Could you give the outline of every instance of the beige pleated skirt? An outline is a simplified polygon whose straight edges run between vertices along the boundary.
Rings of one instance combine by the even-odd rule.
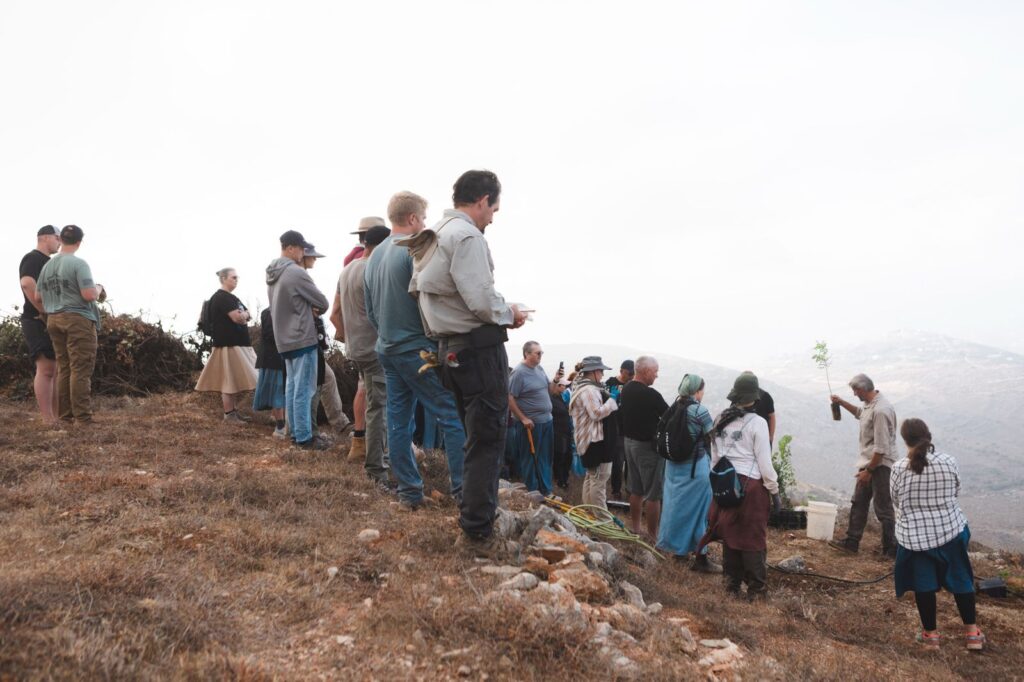
[[[256,355],[251,346],[230,346],[228,347],[215,347],[210,356],[195,387],[196,391],[209,391],[230,394],[254,390],[257,384],[257,371],[255,367]]]

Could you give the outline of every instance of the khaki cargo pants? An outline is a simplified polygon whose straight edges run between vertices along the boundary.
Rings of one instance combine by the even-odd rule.
[[[91,380],[95,365],[97,350],[97,333],[95,323],[82,315],[68,312],[49,315],[47,319],[47,329],[54,347],[58,368],[57,386],[58,390],[58,416],[63,421],[89,422],[92,418],[91,403]]]

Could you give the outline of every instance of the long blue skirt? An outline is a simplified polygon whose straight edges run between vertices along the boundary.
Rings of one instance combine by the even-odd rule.
[[[710,480],[710,459],[703,455],[697,463],[693,478],[691,479],[692,461],[679,464],[667,461],[665,469],[662,510],[657,547],[677,555],[684,555],[696,550],[700,540],[707,530],[707,518],[712,499]]]
[[[285,378],[283,370],[265,369],[259,369],[257,384],[253,398],[253,410],[262,411],[273,409],[281,409],[285,407]]]
[[[919,592],[937,592],[941,587],[954,594],[974,592],[974,577],[968,554],[968,547],[970,536],[970,529],[966,526],[958,535],[941,547],[923,551],[910,550],[898,545],[894,573],[896,593],[898,598],[908,591]]]

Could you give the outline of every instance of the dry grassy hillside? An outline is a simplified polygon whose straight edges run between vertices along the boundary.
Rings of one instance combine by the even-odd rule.
[[[712,675],[761,679],[1010,679],[1024,671],[1024,605],[1021,598],[980,598],[979,617],[992,645],[982,654],[970,655],[953,639],[936,654],[918,650],[912,640],[917,623],[912,599],[894,600],[890,581],[857,588],[773,573],[768,603],[752,605],[725,597],[717,577],[694,574],[670,560],[645,569],[629,561],[588,571],[611,588],[573,595],[546,582],[526,593],[495,588],[517,569],[490,568],[455,552],[455,507],[445,499],[420,513],[403,512],[336,452],[306,454],[270,438],[268,425],[224,426],[218,419],[216,397],[169,393],[155,398],[100,398],[96,423],[84,429],[54,432],[39,425],[29,402],[0,405],[0,679],[518,679],[692,679]],[[887,565],[866,555],[851,561],[833,556],[822,543],[773,532],[769,554],[771,562],[800,552],[813,570],[857,579],[886,573]],[[729,638],[743,658],[719,666],[702,638]],[[1018,556],[979,561],[978,573],[1023,575]],[[639,587],[647,604],[658,602],[664,608],[626,608],[622,579]],[[940,628],[956,633],[952,601],[942,595]],[[442,484],[442,457],[427,455],[427,483]],[[380,533],[364,542],[357,536],[366,528]]]

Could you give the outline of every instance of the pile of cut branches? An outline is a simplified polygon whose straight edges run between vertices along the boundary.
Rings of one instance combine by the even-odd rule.
[[[152,324],[136,316],[124,315],[111,316],[104,314],[98,340],[96,365],[93,377],[93,393],[103,395],[128,395],[139,396],[168,390],[177,391],[190,389],[194,384],[196,371],[202,368],[196,349],[189,346],[190,339],[185,340],[164,329],[160,323]],[[11,315],[0,318],[0,391],[13,398],[31,397],[34,366],[28,356],[18,317]]]

